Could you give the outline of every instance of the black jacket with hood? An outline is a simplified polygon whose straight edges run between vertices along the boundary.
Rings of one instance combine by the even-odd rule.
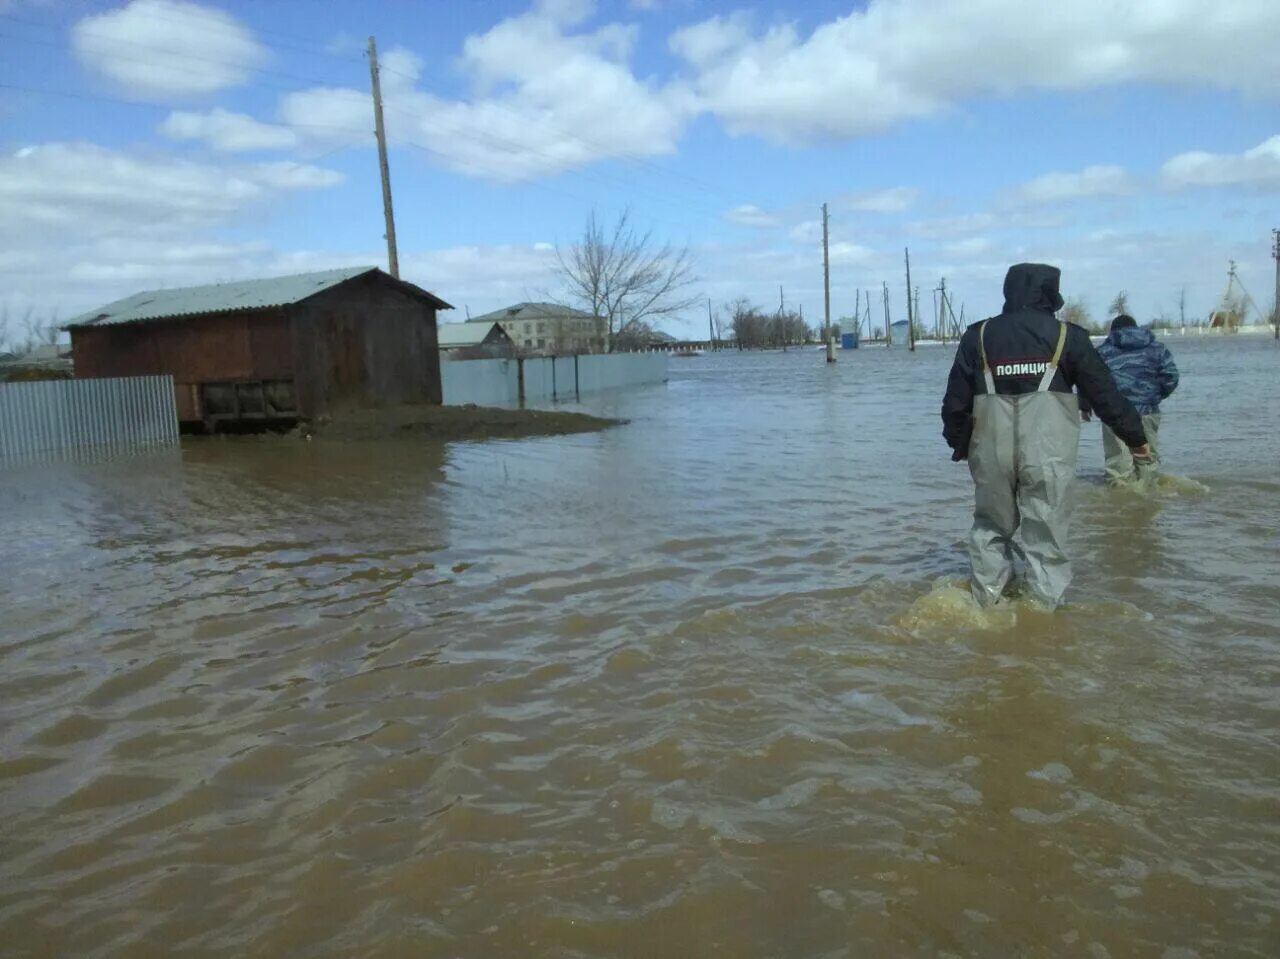
[[[983,339],[998,395],[1014,395],[1036,392],[1041,376],[1034,368],[1051,360],[1058,341],[1060,325],[1054,314],[1064,303],[1059,291],[1060,270],[1044,264],[1020,264],[1010,267],[1004,283],[1004,312],[988,321]],[[1147,442],[1139,414],[1118,390],[1109,371],[1083,328],[1069,323],[1060,363],[1049,389],[1065,393],[1077,388],[1082,399],[1122,441],[1134,448]],[[986,392],[979,345],[980,323],[974,323],[963,334],[954,361],[942,407],[943,433],[956,461],[966,459],[972,432],[973,397]]]

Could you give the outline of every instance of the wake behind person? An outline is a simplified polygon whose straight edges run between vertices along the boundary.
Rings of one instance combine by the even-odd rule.
[[[1070,508],[1068,496],[1076,471],[1081,412],[1073,387],[1139,461],[1149,456],[1140,415],[1118,389],[1083,328],[1058,321],[1055,314],[1063,305],[1058,267],[1024,262],[1009,268],[1004,283],[1004,310],[998,315],[970,326],[961,337],[942,406],[943,433],[956,461],[967,459],[975,487],[974,523],[968,540],[972,595],[984,608],[1001,602],[1013,576],[1013,537],[1018,533],[1027,565],[1027,592],[1033,601],[1055,609],[1072,580],[1066,545]]]

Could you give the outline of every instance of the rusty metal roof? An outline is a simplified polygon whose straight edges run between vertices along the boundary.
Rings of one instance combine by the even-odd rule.
[[[277,277],[141,292],[72,318],[64,327],[101,326],[290,305],[352,279],[379,270],[371,265]],[[389,280],[429,298],[438,309],[451,309],[450,305],[427,291],[387,276]]]

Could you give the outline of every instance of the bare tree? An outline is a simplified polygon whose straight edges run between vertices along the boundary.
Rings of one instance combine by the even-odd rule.
[[[566,251],[557,248],[557,275],[567,288],[569,297],[600,318],[600,335],[607,336],[610,350],[648,331],[656,319],[677,314],[689,309],[699,298],[688,293],[696,279],[689,247],[675,248],[669,243],[657,246],[650,231],[640,232],[632,225],[630,210],[626,209],[619,216],[612,230],[608,232],[599,221],[594,210],[589,215],[581,238]]]
[[[745,297],[741,297],[726,304],[724,308],[730,317],[729,327],[740,349],[751,349],[769,345],[772,319],[764,314]]]
[[[1116,294],[1111,303],[1109,309],[1109,313],[1113,317],[1123,314],[1127,314],[1129,309],[1128,302],[1128,296],[1126,291],[1122,290]]]
[[[28,307],[20,321],[14,323],[7,306],[0,310],[0,348],[8,348],[18,355],[25,355],[34,351],[37,347],[56,344],[58,339],[58,326],[56,318],[36,318],[34,307]]]
[[[1078,297],[1072,297],[1067,299],[1060,312],[1059,316],[1062,321],[1080,326],[1088,330],[1093,330],[1093,324],[1085,301]]]

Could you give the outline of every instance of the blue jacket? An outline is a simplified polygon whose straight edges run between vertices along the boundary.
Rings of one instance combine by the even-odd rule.
[[[1161,402],[1174,392],[1179,382],[1179,373],[1168,348],[1157,341],[1151,331],[1137,327],[1128,327],[1113,331],[1098,348],[1098,353],[1109,368],[1119,390],[1142,415],[1158,413]]]

